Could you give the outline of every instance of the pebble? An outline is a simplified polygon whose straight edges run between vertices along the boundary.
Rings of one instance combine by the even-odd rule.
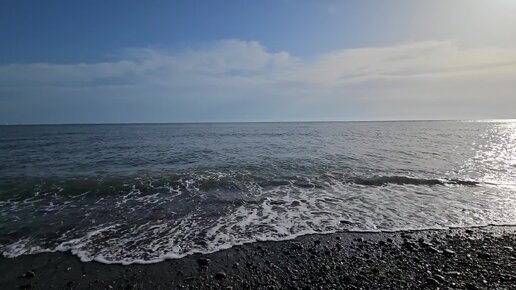
[[[32,271],[27,271],[27,272],[20,276],[20,278],[30,278],[28,279],[35,277],[35,273]]]
[[[465,289],[470,290],[479,290],[479,288],[475,285],[471,283],[466,283],[465,285]]]
[[[461,274],[460,272],[454,271],[447,271],[449,272],[444,272],[445,275],[454,276],[460,276]]]
[[[448,249],[444,249],[443,252],[445,254],[451,256],[456,254],[456,252],[452,250],[447,248]]]
[[[26,284],[19,286],[19,289],[29,289],[33,287],[34,286],[30,283]]]
[[[214,274],[214,278],[218,280],[220,280],[225,279],[227,275],[225,274],[227,273],[222,272],[218,272]]]
[[[427,250],[428,251],[432,253],[439,253],[440,251],[434,247],[432,246],[426,248]]]
[[[477,254],[479,258],[486,259],[490,258],[491,256],[491,254],[484,252],[478,252]]]
[[[445,277],[444,277],[441,275],[437,274],[433,276],[433,278],[441,283],[445,283],[446,281]]]
[[[210,259],[204,258],[199,258],[197,261],[197,262],[199,265],[199,266],[203,267],[208,266],[208,265],[210,261]]]
[[[431,243],[424,241],[420,243],[422,244],[421,245],[426,248],[433,247],[433,245]]]

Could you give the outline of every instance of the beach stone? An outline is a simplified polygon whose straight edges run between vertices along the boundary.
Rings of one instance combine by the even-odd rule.
[[[420,243],[422,244],[421,245],[426,248],[429,248],[433,246],[431,243],[424,241]]]
[[[460,276],[461,274],[460,272],[454,271],[449,271],[444,273],[445,275],[454,276]]]
[[[468,283],[465,284],[465,289],[470,290],[479,290],[480,288],[473,284],[468,282]]]
[[[19,277],[24,278],[30,278],[28,279],[35,277],[35,273],[32,271],[28,271],[21,276]]]
[[[445,254],[449,256],[452,256],[456,254],[456,252],[452,250],[447,248],[448,249],[444,249],[443,252]]]
[[[445,283],[446,281],[445,277],[444,277],[441,275],[437,274],[433,276],[434,279],[441,283]]]
[[[486,259],[490,258],[491,256],[491,254],[484,252],[478,252],[477,254],[479,258]]]
[[[226,273],[221,271],[222,272],[218,272],[214,274],[214,278],[217,280],[221,280],[226,278],[227,277]]]
[[[19,286],[19,289],[29,289],[33,288],[33,287],[32,283],[27,283],[29,284],[26,284]]]
[[[407,241],[406,240],[403,244],[403,246],[409,249],[410,250],[414,250],[416,246],[413,242]]]
[[[197,261],[197,262],[199,265],[199,266],[203,267],[208,266],[208,265],[210,261],[210,259],[204,258],[199,258]]]
[[[440,251],[434,247],[432,246],[430,246],[426,248],[428,252],[435,253],[439,253]]]
[[[430,285],[437,285],[441,284],[435,279],[430,277],[426,279],[426,283]]]

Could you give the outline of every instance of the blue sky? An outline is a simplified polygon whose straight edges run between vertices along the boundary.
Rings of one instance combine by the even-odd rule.
[[[0,123],[71,123],[247,121],[435,119],[515,118],[516,92],[516,2],[508,0],[394,1],[301,1],[288,0],[262,1],[3,1],[0,18]]]

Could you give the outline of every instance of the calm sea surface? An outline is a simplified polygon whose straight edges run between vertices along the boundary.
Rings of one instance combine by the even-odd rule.
[[[85,261],[95,260],[107,263],[149,263],[199,252],[210,252],[258,240],[282,240],[305,234],[351,230],[382,231],[496,224],[516,224],[516,121],[465,122],[449,121],[415,122],[259,123],[211,124],[81,125],[27,126],[0,126],[0,252],[9,257],[48,251],[69,251]]]

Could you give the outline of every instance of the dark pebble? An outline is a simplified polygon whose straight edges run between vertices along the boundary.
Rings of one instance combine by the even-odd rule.
[[[441,283],[445,283],[446,281],[445,277],[444,277],[441,275],[437,274],[433,276],[434,279]]]
[[[423,241],[422,243],[421,241],[421,245],[426,248],[433,247],[433,245],[431,243]]]
[[[221,280],[226,278],[226,273],[222,272],[218,272],[214,274],[214,278],[218,280]]]
[[[425,249],[429,252],[434,253],[439,253],[440,251],[434,247],[432,246],[428,247]]]
[[[210,259],[204,258],[199,258],[197,261],[197,262],[199,265],[199,266],[203,267],[208,266],[208,265],[210,261]]]
[[[471,283],[466,283],[465,285],[465,289],[470,290],[479,290],[480,288],[475,285]]]
[[[479,258],[486,259],[490,258],[491,256],[491,254],[484,252],[480,252],[477,254]]]
[[[456,252],[450,249],[445,249],[444,248],[443,253],[449,256],[452,256],[456,254]]]
[[[27,272],[20,276],[20,278],[31,278],[35,277],[35,273],[32,271],[27,271]]]

